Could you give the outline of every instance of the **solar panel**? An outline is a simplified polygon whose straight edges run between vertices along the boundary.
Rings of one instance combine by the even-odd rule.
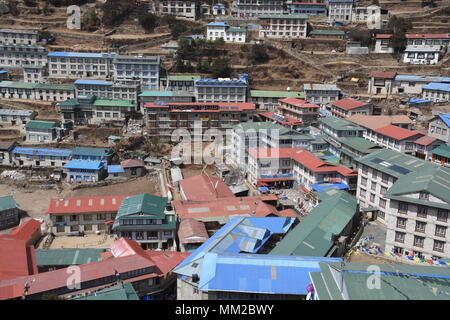
[[[377,164],[378,164],[382,162],[383,162],[383,160],[379,158],[375,158],[370,161]]]
[[[397,165],[393,165],[388,168],[396,172],[403,174],[407,174],[411,172],[411,171],[407,169]]]

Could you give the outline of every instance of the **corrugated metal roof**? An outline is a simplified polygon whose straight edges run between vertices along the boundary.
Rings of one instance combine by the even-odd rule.
[[[109,174],[118,173],[123,173],[125,172],[121,165],[108,165],[108,172]]]
[[[105,212],[117,212],[119,209],[123,199],[128,196],[94,196],[92,197],[83,197],[65,198],[51,199],[49,207],[46,212],[48,214],[69,214],[82,213]]]
[[[46,129],[48,130],[54,128],[56,125],[56,123],[52,121],[43,121],[35,120],[31,120],[27,122],[25,126],[26,129]]]
[[[80,52],[50,52],[49,54],[48,52],[48,57],[64,57],[85,58],[106,58],[111,59],[115,56],[114,54],[106,53],[100,53]]]
[[[0,197],[0,212],[3,211],[11,209],[19,207],[18,206],[18,205],[14,199],[13,196],[3,196],[5,197]]]
[[[66,157],[70,157],[72,153],[72,150],[66,149],[44,149],[40,148],[22,147],[14,147],[11,151],[12,154],[20,154],[33,156],[55,156]]]
[[[89,301],[104,300],[113,300],[117,301],[122,300],[130,301],[135,300],[139,300],[139,297],[133,287],[131,283],[125,283],[118,285],[114,286],[101,290],[95,292],[88,295],[78,296],[75,298],[71,298],[71,300],[85,300]]]
[[[67,249],[35,249],[36,258],[36,262],[38,266],[60,266],[77,265],[84,264],[92,262],[101,261],[102,259],[101,253],[106,252],[106,249],[74,248]]]
[[[78,160],[71,160],[63,167],[66,169],[77,169],[96,170],[100,170],[104,167],[105,163],[101,161]]]
[[[79,79],[74,82],[75,86],[76,84],[89,85],[103,85],[112,86],[113,84],[114,83],[102,80],[93,80],[83,79]]]

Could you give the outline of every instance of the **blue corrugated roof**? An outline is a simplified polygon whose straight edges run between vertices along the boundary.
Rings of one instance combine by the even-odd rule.
[[[307,295],[307,287],[311,282],[308,272],[316,272],[320,270],[319,262],[341,262],[340,258],[303,257],[293,256],[266,255],[248,254],[234,254],[236,255],[208,253],[204,257],[199,275],[200,281],[197,287],[201,290],[208,291],[250,292],[257,293],[284,294]]]
[[[77,160],[72,160],[63,167],[66,169],[78,169],[95,170],[99,170],[103,168],[105,164],[101,161],[78,160]]]
[[[64,149],[42,149],[38,148],[22,147],[15,147],[11,150],[13,154],[36,155],[43,156],[59,156],[70,157],[72,153],[72,150]]]
[[[210,22],[212,23],[208,23],[207,26],[229,26],[229,24],[224,22]]]
[[[108,168],[108,173],[123,173],[125,172],[121,165],[109,165]]]
[[[433,101],[429,100],[423,99],[413,98],[415,99],[411,99],[407,102],[412,103],[428,103]]]
[[[99,85],[106,85],[111,86],[113,84],[112,82],[108,82],[103,80],[91,80],[79,79],[74,82],[74,84],[82,84]]]
[[[440,114],[438,115],[441,120],[449,127],[450,127],[450,113],[448,114]]]
[[[311,187],[316,191],[323,191],[331,189],[338,189],[336,190],[348,189],[349,187],[347,184],[343,183],[335,183],[321,182],[323,183],[312,184]]]
[[[435,90],[450,92],[450,83],[440,83],[432,82],[428,84],[422,87],[424,88],[422,89]]]
[[[268,240],[272,234],[282,234],[287,232],[296,218],[276,217],[260,217],[256,218],[238,217],[234,217],[196,250],[190,256],[177,266],[175,270],[183,274],[192,272],[196,267],[188,266],[191,262],[200,259],[208,252],[221,253],[236,253],[243,252],[256,253],[264,244]],[[186,265],[185,271],[180,269]]]
[[[88,58],[113,58],[113,54],[105,53],[99,53],[79,52],[51,52],[47,54],[50,57],[69,57]]]
[[[439,82],[439,83],[446,82],[450,82],[450,78],[446,77],[435,76],[407,75],[396,75],[395,78],[396,81],[420,81]]]

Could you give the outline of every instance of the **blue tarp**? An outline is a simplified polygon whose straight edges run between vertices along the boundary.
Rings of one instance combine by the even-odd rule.
[[[424,99],[419,99],[415,98],[417,99],[412,99],[407,102],[412,103],[429,103],[433,101]]]
[[[339,189],[337,190],[347,189],[350,187],[344,183],[336,183],[320,182],[322,183],[312,184],[311,187],[316,191],[323,191],[331,189]]]
[[[271,190],[267,187],[259,187],[258,190],[262,192],[268,192]]]

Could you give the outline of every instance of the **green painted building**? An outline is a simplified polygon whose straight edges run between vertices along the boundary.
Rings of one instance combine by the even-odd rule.
[[[6,229],[17,226],[20,223],[20,219],[18,205],[12,196],[5,196],[0,198],[0,230]]]

